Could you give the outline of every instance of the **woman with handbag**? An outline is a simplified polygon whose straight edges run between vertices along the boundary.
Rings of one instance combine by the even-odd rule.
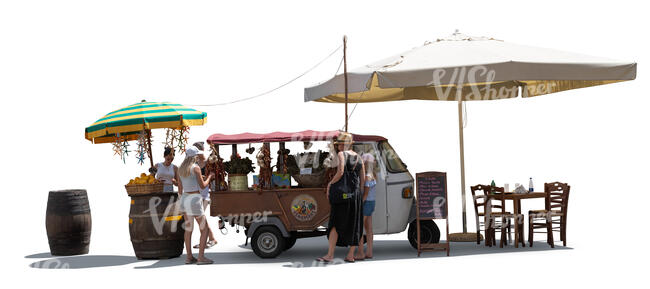
[[[344,132],[340,132],[334,143],[337,151],[338,161],[337,171],[328,185],[326,190],[328,199],[331,207],[328,228],[329,247],[326,255],[315,260],[320,262],[329,263],[334,259],[334,251],[336,246],[349,247],[348,253],[344,261],[351,263],[355,261],[354,257],[354,253],[361,238],[363,229],[362,202],[362,197],[361,193],[363,190],[365,171],[363,164],[359,155],[352,150],[353,139],[351,134]]]

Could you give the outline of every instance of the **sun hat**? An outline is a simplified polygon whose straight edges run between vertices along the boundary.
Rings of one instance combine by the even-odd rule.
[[[344,132],[340,131],[335,141],[334,140],[334,144],[350,144],[354,143],[353,139],[352,134],[351,134],[347,132]]]
[[[186,149],[185,153],[187,157],[192,157],[196,156],[200,154],[203,154],[203,151],[193,146],[187,149]]]

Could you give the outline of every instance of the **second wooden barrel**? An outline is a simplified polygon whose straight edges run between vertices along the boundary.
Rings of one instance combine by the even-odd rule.
[[[177,257],[182,254],[184,247],[184,238],[183,217],[178,210],[177,202],[178,197],[176,193],[155,193],[151,194],[135,195],[131,196],[131,204],[129,216],[129,229],[131,240],[135,254],[138,259],[164,259]]]
[[[91,220],[91,214],[86,190],[61,190],[61,191],[49,191],[46,215],[46,228],[51,254],[61,256],[87,254],[89,250],[92,223]]]

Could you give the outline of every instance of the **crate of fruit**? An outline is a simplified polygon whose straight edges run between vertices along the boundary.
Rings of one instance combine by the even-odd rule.
[[[129,182],[125,187],[128,195],[130,196],[135,195],[157,193],[163,193],[164,189],[164,183],[158,180],[152,175],[147,175],[143,173],[139,176],[129,181]]]

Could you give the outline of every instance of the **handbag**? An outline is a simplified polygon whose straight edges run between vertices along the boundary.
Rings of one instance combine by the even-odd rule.
[[[358,189],[358,177],[356,183],[355,180],[354,171],[345,168],[342,177],[336,182],[330,185],[329,200],[331,204],[338,204],[348,202],[355,199]],[[354,169],[359,162],[356,162]],[[347,153],[346,158],[347,160]]]

